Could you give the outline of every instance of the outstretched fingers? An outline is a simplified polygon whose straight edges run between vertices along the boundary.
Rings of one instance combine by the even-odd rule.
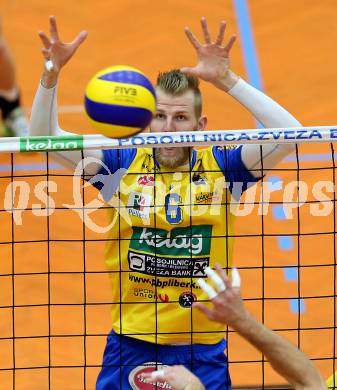
[[[189,27],[185,27],[184,30],[187,37],[191,43],[194,47],[195,49],[199,49],[201,46],[199,42],[195,36],[192,32]]]
[[[241,286],[241,280],[239,272],[237,268],[232,268],[232,284],[233,288],[240,288]]]
[[[218,294],[218,292],[210,285],[203,279],[201,278],[200,277],[197,281],[198,284],[202,290],[206,293],[210,300],[214,299]]]
[[[217,271],[220,275],[223,281],[225,282],[226,288],[230,289],[233,288],[240,288],[241,286],[241,278],[239,272],[237,268],[233,267],[231,271],[231,280],[228,276],[218,263],[217,264],[216,262],[215,267]]]
[[[226,286],[226,288],[230,289],[232,287],[231,282],[228,276],[222,267],[217,263],[216,262],[215,267],[217,271],[220,275],[222,279]]]
[[[219,30],[218,35],[216,39],[216,45],[221,46],[223,42],[225,32],[226,28],[226,23],[225,21],[221,21]]]
[[[51,43],[48,37],[43,31],[39,31],[38,35],[39,35],[40,38],[45,49],[49,49],[51,45]]]
[[[209,31],[207,22],[205,17],[202,17],[201,20],[201,24],[205,40],[206,44],[211,44],[211,38],[210,33]]]
[[[71,43],[72,47],[73,45],[74,49],[76,49],[80,46],[87,37],[88,36],[88,32],[86,31],[81,31],[75,38]]]
[[[230,52],[231,49],[235,42],[237,37],[233,34],[230,38],[227,44],[224,48],[224,49],[227,53]]]
[[[54,16],[50,16],[50,20],[49,18],[50,24],[50,32],[51,40],[54,41],[54,42],[59,40],[58,30],[57,28],[56,17]]]
[[[205,272],[207,275],[213,282],[216,287],[218,292],[222,292],[226,290],[226,286],[223,279],[211,268],[210,267],[206,267],[205,270]]]

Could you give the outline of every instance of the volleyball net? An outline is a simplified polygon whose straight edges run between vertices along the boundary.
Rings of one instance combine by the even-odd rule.
[[[106,337],[111,328],[111,305],[121,305],[120,299],[112,302],[112,289],[122,290],[122,283],[111,286],[109,279],[112,273],[128,274],[128,280],[134,283],[132,303],[147,301],[153,308],[158,336],[169,329],[157,316],[160,304],[170,304],[170,298],[160,284],[167,280],[183,282],[190,278],[192,283],[185,288],[192,294],[172,300],[172,304],[186,311],[184,299],[193,297],[192,287],[193,265],[186,260],[193,251],[202,251],[203,260],[208,256],[194,238],[203,233],[189,228],[189,234],[183,233],[178,224],[173,225],[169,238],[160,226],[151,228],[144,224],[146,233],[133,229],[134,238],[143,234],[143,247],[131,245],[134,252],[144,254],[156,240],[154,257],[172,264],[175,260],[159,251],[160,244],[176,244],[186,261],[184,267],[175,271],[186,272],[184,279],[166,274],[166,279],[153,275],[155,283],[139,286],[136,280],[151,281],[136,257],[129,262],[131,274],[124,269],[106,269],[104,262],[104,247],[112,241],[107,213],[113,208],[119,212],[114,227],[117,237],[122,217],[139,216],[141,222],[147,211],[147,198],[133,198],[133,204],[107,203],[83,176],[83,162],[74,173],[53,160],[48,152],[63,150],[117,149],[171,146],[196,146],[280,143],[297,143],[296,152],[268,172],[258,184],[248,189],[239,202],[232,199],[224,202],[214,191],[209,191],[203,179],[205,172],[189,173],[191,185],[196,184],[199,197],[180,206],[183,212],[191,209],[200,214],[207,208],[224,208],[235,215],[235,229],[212,239],[220,240],[234,239],[233,261],[240,270],[242,281],[242,294],[248,309],[262,322],[293,342],[312,359],[325,378],[335,372],[336,348],[336,159],[334,142],[337,137],[337,126],[275,129],[195,132],[191,133],[144,133],[129,139],[109,139],[99,135],[52,137],[0,138],[0,184],[2,194],[0,236],[0,389],[93,389],[101,366]],[[228,342],[227,356],[234,388],[282,388],[284,381],[275,373],[262,355],[229,328],[224,334]],[[153,186],[157,182],[143,172],[133,172],[144,188]],[[190,323],[191,335],[198,333],[197,325]],[[157,262],[154,270],[164,272],[166,268]],[[165,205],[159,204],[153,208],[155,215]],[[178,205],[170,217],[178,218]],[[119,236],[119,249],[126,238]]]

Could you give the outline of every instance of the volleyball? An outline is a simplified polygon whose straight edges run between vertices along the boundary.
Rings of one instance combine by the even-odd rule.
[[[139,70],[129,66],[120,65],[106,68],[100,71],[94,75],[87,85],[85,92],[85,111],[89,121],[97,133],[113,138],[127,138],[140,132],[146,128],[150,123],[156,108],[156,96],[154,87],[147,77]]]

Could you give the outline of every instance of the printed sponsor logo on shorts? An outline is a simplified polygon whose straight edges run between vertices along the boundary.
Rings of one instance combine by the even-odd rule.
[[[153,382],[147,383],[141,375],[145,373],[150,373],[154,371],[162,369],[169,366],[160,363],[148,362],[138,366],[131,371],[129,375],[129,382],[133,390],[144,390],[167,389],[172,389],[172,386],[165,381],[158,380]]]
[[[20,139],[20,151],[23,152],[50,150],[76,150],[83,149],[83,136],[75,136],[71,137],[67,136],[67,139],[62,140],[62,137],[57,137],[57,139],[52,138],[47,136],[43,137],[35,137],[32,139]]]

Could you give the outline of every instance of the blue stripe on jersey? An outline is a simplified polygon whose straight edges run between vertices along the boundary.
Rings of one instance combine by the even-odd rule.
[[[103,190],[104,192],[104,199],[110,199],[114,191],[110,188],[109,184],[109,180],[105,180],[111,175],[115,174],[121,168],[125,169],[129,168],[136,155],[136,148],[130,149],[115,149],[103,150],[103,163],[107,166],[108,170],[102,166],[98,173],[93,178],[101,178],[97,181],[90,179],[90,181],[93,185],[95,187],[101,191],[103,196]],[[107,189],[106,191],[105,186]]]
[[[225,149],[224,147],[214,146],[212,149],[214,158],[225,176],[226,180],[229,184],[229,189],[234,197],[234,198],[238,200],[244,191],[249,187],[255,183],[260,180],[260,178],[256,178],[247,168],[243,163],[241,154],[242,150],[242,145],[234,149]]]
[[[134,127],[143,129],[147,127],[152,118],[152,112],[147,109],[138,107],[124,106],[113,104],[109,104],[96,102],[92,100],[85,96],[85,108],[90,118],[97,122],[120,126]]]
[[[153,86],[149,80],[143,75],[140,73],[134,71],[128,70],[121,70],[112,72],[99,76],[98,79],[99,79],[107,81],[116,82],[127,84],[132,84],[141,86],[147,89],[155,96],[156,96],[155,90]]]

